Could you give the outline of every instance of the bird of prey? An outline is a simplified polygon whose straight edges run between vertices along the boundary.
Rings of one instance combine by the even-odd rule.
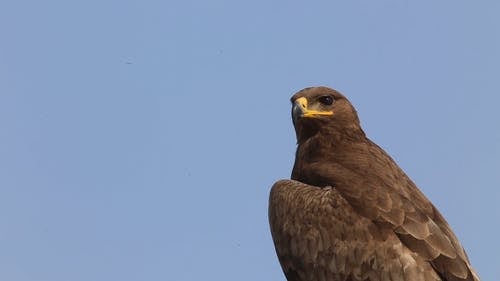
[[[270,227],[277,254],[282,268],[288,281],[445,281],[479,281],[462,246],[446,221],[440,213],[387,153],[365,136],[355,109],[344,95],[328,87],[312,87],[301,90],[292,97],[292,116],[298,144],[291,179],[277,181],[271,189],[269,203],[269,215]]]

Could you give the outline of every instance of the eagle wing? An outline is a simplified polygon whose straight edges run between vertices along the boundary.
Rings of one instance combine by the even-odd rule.
[[[452,281],[479,281],[478,277],[472,268],[463,248],[448,224],[441,214],[388,155],[374,143],[370,142],[360,147],[357,155],[359,159],[352,159],[351,163],[355,163],[356,167],[332,163],[325,164],[320,162],[308,164],[307,171],[314,171],[313,177],[326,185],[333,185],[340,195],[357,213],[371,221],[381,228],[391,229],[404,246],[430,263],[434,269],[443,280]]]
[[[269,218],[271,230],[276,250],[282,267],[288,281],[357,280],[383,281],[387,280],[400,281],[428,281],[441,279],[429,263],[420,255],[409,249],[392,229],[382,226],[363,216],[358,214],[334,187],[320,188],[292,180],[282,180],[275,183],[271,190],[269,204]]]

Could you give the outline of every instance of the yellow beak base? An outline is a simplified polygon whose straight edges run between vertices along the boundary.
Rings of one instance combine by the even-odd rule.
[[[294,115],[299,113],[301,117],[314,117],[312,118],[319,116],[329,116],[333,115],[333,111],[321,111],[310,109],[308,107],[308,102],[306,98],[305,97],[301,97],[297,99],[296,99],[294,103],[293,109]]]

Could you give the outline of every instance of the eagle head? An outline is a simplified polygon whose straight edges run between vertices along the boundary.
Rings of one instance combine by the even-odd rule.
[[[293,95],[291,99],[292,105],[292,117],[297,137],[298,144],[319,133],[326,135],[335,135],[339,136],[343,135],[360,134],[364,136],[356,111],[348,99],[336,90],[326,87],[321,86],[319,87],[310,87],[302,90]]]

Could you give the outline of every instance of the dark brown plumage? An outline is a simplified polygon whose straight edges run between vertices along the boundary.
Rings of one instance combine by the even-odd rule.
[[[335,281],[339,280],[380,281],[392,280],[421,281],[437,280],[456,281],[479,281],[462,247],[448,224],[439,212],[391,158],[379,147],[365,136],[355,110],[349,101],[337,91],[324,87],[305,88],[291,98],[293,105],[292,114],[298,145],[291,180],[280,180],[273,185],[270,196],[269,209],[270,226],[276,250],[282,267],[288,281]]]

